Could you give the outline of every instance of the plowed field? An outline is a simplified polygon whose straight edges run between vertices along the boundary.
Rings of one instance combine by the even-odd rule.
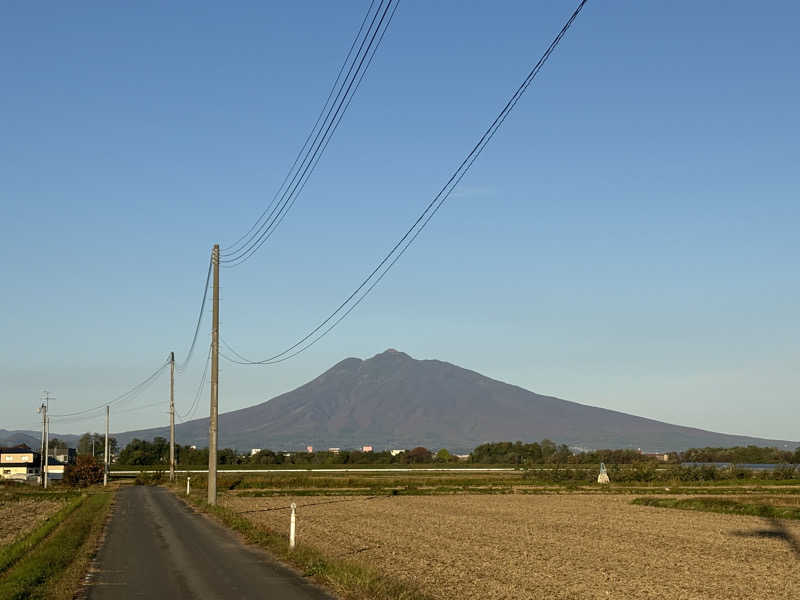
[[[298,497],[298,543],[311,545],[328,554],[362,562],[393,576],[414,582],[435,598],[460,600],[540,598],[709,599],[751,598],[800,599],[800,522],[767,521],[761,518],[683,511],[630,505],[631,496],[565,495],[454,495],[450,496],[394,496],[374,498]],[[290,498],[250,498],[227,496],[221,502],[258,524],[283,532],[288,530]]]
[[[0,501],[0,546],[5,545],[26,534],[65,505],[63,500],[21,499],[14,501]]]

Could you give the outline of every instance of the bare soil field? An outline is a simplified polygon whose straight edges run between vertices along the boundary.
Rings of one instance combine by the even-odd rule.
[[[298,504],[298,543],[313,546],[329,555],[362,562],[386,574],[415,583],[436,599],[576,599],[580,598],[673,599],[800,598],[800,580],[795,576],[800,562],[800,522],[766,520],[762,518],[684,511],[631,505],[630,495],[475,495],[348,497],[239,497],[224,495],[220,502],[258,524],[280,532],[288,531],[290,501]]]
[[[0,501],[0,546],[3,546],[26,534],[65,505],[65,500],[56,500],[25,498],[13,501]]]

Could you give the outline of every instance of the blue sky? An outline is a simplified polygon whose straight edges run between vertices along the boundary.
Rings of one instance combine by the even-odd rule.
[[[800,94],[796,3],[704,2],[591,2],[462,185],[378,289],[334,333],[295,360],[269,367],[221,366],[221,411],[242,408],[294,388],[346,356],[368,357],[393,346],[419,358],[440,358],[541,393],[685,425],[766,437],[800,439],[795,422],[800,360],[797,263],[800,250],[797,168]],[[191,337],[212,243],[230,244],[244,233],[269,200],[314,121],[368,3],[146,3],[132,5],[4,3],[0,10],[0,222],[5,257],[0,359],[4,428],[33,427],[41,388],[54,392],[53,413],[100,405],[149,375],[172,349],[181,361]],[[292,343],[347,295],[419,213],[498,112],[576,5],[572,2],[424,2],[404,0],[358,94],[303,195],[271,241],[248,264],[222,273],[222,336],[247,356],[266,357]],[[166,423],[167,378],[163,378],[123,410],[164,400],[164,405],[114,414],[113,431]],[[209,337],[206,323],[192,368],[177,381],[178,411],[188,410],[199,382]],[[54,422],[53,431],[101,429],[103,419]],[[208,414],[206,391],[194,416]]]

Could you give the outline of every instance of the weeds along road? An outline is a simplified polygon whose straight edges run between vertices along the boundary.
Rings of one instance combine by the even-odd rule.
[[[89,577],[88,598],[94,600],[137,598],[220,599],[268,598],[291,600],[333,600],[329,596],[273,560],[264,552],[242,544],[232,532],[193,511],[164,488],[145,486],[131,486],[120,488],[107,531],[105,541],[97,556],[96,567]]]

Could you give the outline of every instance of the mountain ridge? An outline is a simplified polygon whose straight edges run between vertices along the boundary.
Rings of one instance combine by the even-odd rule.
[[[376,449],[408,448],[420,445],[466,453],[481,443],[496,441],[536,441],[546,438],[575,447],[587,449],[612,448],[640,448],[646,451],[668,451],[707,446],[767,445],[785,448],[798,446],[798,442],[719,433],[669,423],[540,394],[437,359],[418,360],[393,348],[366,359],[346,357],[307,383],[256,405],[219,414],[219,446],[239,449],[270,448],[277,450],[299,450],[310,444],[319,450],[331,447],[353,448],[372,444]],[[176,425],[176,443],[207,446],[209,421],[205,417]],[[157,427],[114,434],[122,446],[134,438],[168,437],[168,427]]]

